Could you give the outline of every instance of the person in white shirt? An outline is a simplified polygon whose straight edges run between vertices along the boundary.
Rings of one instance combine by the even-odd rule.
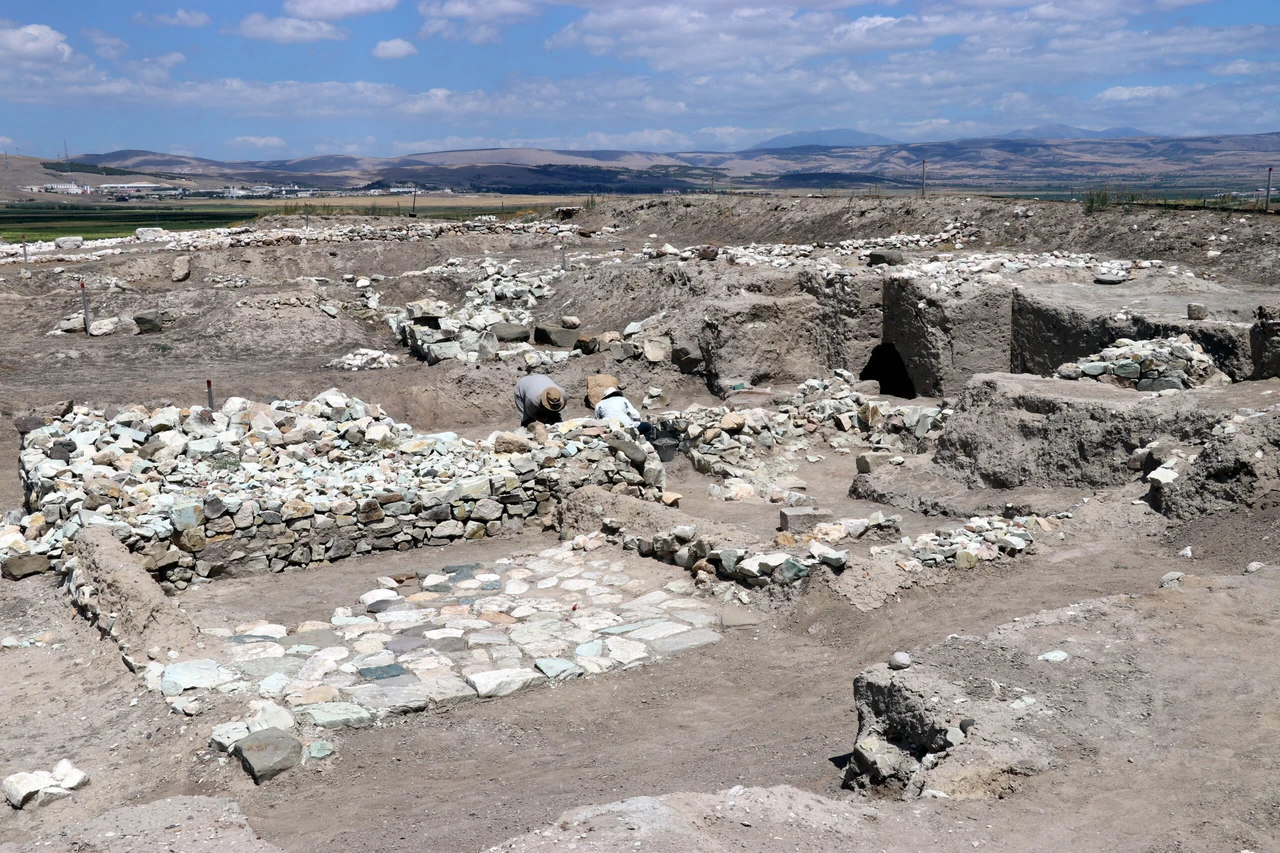
[[[643,421],[641,415],[619,390],[615,386],[605,390],[603,398],[596,406],[594,412],[595,418],[599,420],[611,419],[617,421],[625,428],[634,428],[642,435],[648,435],[652,428],[650,424]]]

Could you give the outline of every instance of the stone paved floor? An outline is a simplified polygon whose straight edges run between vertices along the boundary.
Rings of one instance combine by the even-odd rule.
[[[625,554],[596,534],[529,555],[445,566],[378,578],[357,601],[343,601],[325,618],[285,625],[250,619],[232,628],[204,628],[206,658],[151,665],[146,675],[150,686],[163,692],[178,711],[199,700],[202,690],[216,690],[246,700],[245,726],[227,731],[231,740],[261,728],[291,728],[299,721],[326,728],[366,725],[383,715],[424,710],[476,698],[499,697],[539,684],[629,669],[720,640],[718,600],[694,596],[694,583],[673,567]]]

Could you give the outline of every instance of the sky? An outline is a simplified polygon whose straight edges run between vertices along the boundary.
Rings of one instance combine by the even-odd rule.
[[[985,136],[1053,122],[1094,129],[1127,125],[1161,135],[1280,132],[1280,0],[809,0],[805,2],[697,0],[268,0],[5,0],[0,6],[0,148],[41,156],[94,153],[133,148],[222,159],[269,160],[337,153],[376,156],[486,147],[692,151],[739,150],[788,131],[849,127],[907,142]]]

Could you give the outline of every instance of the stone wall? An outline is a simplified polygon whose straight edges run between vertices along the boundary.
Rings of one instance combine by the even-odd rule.
[[[281,401],[268,405],[232,397],[218,412],[201,407],[97,412],[81,407],[25,435],[20,468],[28,496],[28,513],[5,534],[0,560],[30,554],[43,555],[60,566],[83,529],[100,525],[145,560],[145,567],[167,586],[181,590],[196,576],[255,574],[381,550],[404,550],[522,529],[526,521],[551,524],[556,503],[576,488],[590,484],[651,501],[660,500],[666,474],[652,446],[598,421],[579,419],[554,426],[545,445],[535,444],[522,434],[498,433],[479,443],[448,433],[420,435],[386,417],[380,408],[330,389],[308,402]]]

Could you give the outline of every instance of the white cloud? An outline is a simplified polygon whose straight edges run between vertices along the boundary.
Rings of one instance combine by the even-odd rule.
[[[1097,100],[1120,102],[1155,100],[1168,100],[1184,93],[1188,90],[1186,86],[1140,86],[1128,87],[1116,86],[1105,90],[1096,96]]]
[[[248,14],[232,32],[249,39],[271,41],[283,44],[316,42],[323,40],[342,40],[347,36],[342,30],[329,23],[288,17],[268,18],[260,12]]]
[[[112,60],[118,60],[127,52],[129,45],[120,37],[95,29],[86,29],[81,32],[94,47],[95,52],[98,56]]]
[[[168,26],[196,28],[205,26],[212,22],[210,16],[203,12],[179,8],[172,15],[161,13],[149,16],[139,12],[132,17],[135,24],[153,26]]]
[[[371,52],[372,56],[382,59],[399,59],[418,54],[418,50],[413,44],[403,39],[397,38],[378,42]]]
[[[420,32],[423,38],[439,35],[448,38],[464,38],[473,43],[478,44],[497,40],[500,28],[515,22],[539,14],[540,3],[535,0],[422,0],[417,8],[425,20]]]
[[[285,0],[283,10],[288,16],[312,20],[338,20],[345,17],[389,11],[396,7],[400,0]]]
[[[10,146],[14,144],[14,140],[6,136],[0,136],[0,145],[6,146]]]
[[[126,63],[122,66],[128,73],[145,82],[155,84],[161,84],[168,80],[170,71],[175,67],[187,61],[185,55],[179,52],[172,52],[167,54],[146,58],[139,61]]]
[[[0,69],[7,63],[29,67],[40,67],[71,61],[74,55],[72,48],[67,44],[65,35],[45,25],[33,24],[20,27],[12,27],[0,28]]]
[[[1229,63],[1212,66],[1208,69],[1210,74],[1217,76],[1252,76],[1280,72],[1280,62],[1256,62],[1240,59]]]
[[[225,141],[228,146],[239,148],[279,148],[287,146],[287,142],[282,138],[275,136],[239,136]]]

